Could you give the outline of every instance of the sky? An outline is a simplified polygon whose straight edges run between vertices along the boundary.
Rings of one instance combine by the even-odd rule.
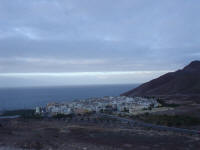
[[[170,71],[174,71],[183,67],[191,61],[200,59],[200,1],[198,0],[90,0],[16,0],[12,1],[6,0],[0,0],[0,87],[37,86],[68,85],[99,84],[123,84],[142,83],[150,80]]]

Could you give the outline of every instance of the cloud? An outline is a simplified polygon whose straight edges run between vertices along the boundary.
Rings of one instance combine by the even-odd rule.
[[[65,72],[61,73],[0,73],[0,76],[3,77],[3,76],[10,77],[29,77],[44,76],[57,77],[61,76],[65,77],[70,76],[74,77],[77,76],[105,76],[122,75],[139,75],[150,74],[154,74],[158,73],[160,74],[168,72],[170,72],[165,70],[166,71],[131,71],[121,72],[123,71],[119,72],[120,71],[116,72],[69,72],[63,73]]]
[[[69,58],[65,59],[59,58],[41,57],[9,57],[5,58],[4,57],[0,58],[0,72],[32,72],[30,71],[37,72],[48,72],[48,71],[52,72],[56,72],[55,68],[61,70],[58,72],[65,72],[63,71],[70,69],[68,68],[86,68],[89,66],[103,66],[107,64],[109,64],[109,60],[105,59],[100,59],[96,58],[92,59],[86,58],[85,59],[81,58]],[[69,72],[71,70],[67,71]]]
[[[124,1],[120,0],[61,0],[39,0],[41,1],[29,0],[24,1],[20,0],[11,1],[3,0],[0,3],[0,16],[1,20],[0,25],[0,73],[35,73],[39,72],[43,73],[48,72],[111,72],[144,71],[175,70],[182,67],[191,61],[200,58],[199,52],[200,48],[199,44],[200,40],[200,22],[199,18],[200,8],[200,1],[196,0],[185,1],[181,0],[170,0],[166,1],[154,0],[128,0]],[[126,76],[122,74],[121,79],[125,80]],[[106,76],[98,76],[102,79]]]
[[[18,27],[14,28],[15,35],[16,34],[17,34],[16,37],[17,35],[27,37],[29,39],[34,40],[38,40],[41,38],[36,34],[37,33],[30,28],[22,27],[19,28]]]
[[[66,60],[62,59],[64,60],[57,58],[59,59],[53,58],[38,58],[22,57],[17,57],[15,58],[10,58],[5,60],[10,61],[18,61],[24,63],[30,63],[34,64],[35,63],[41,65],[54,65],[52,64],[57,65],[91,65],[104,64],[108,61],[107,60],[99,59],[68,59]],[[1,62],[1,58],[0,60]]]
[[[167,72],[168,71],[130,71],[128,72],[77,72],[55,73],[0,73],[0,81],[2,81],[0,87],[14,87],[35,86],[46,86],[65,85],[81,85],[102,84],[125,84],[142,83],[151,79],[159,76]],[[140,76],[140,78],[137,77]]]

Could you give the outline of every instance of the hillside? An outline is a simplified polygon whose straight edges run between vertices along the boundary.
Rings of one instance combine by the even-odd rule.
[[[155,79],[143,84],[140,86],[127,92],[122,94],[123,95],[128,96],[157,95],[194,95],[199,94],[200,96],[200,61],[194,61],[182,69],[175,72],[171,72],[164,75],[156,79]]]

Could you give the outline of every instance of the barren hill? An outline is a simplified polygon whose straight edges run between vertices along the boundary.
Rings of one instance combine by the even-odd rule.
[[[122,95],[131,96],[153,95],[195,95],[199,94],[200,96],[200,61],[194,61],[182,69],[175,72],[171,72],[164,75],[156,79],[155,79],[143,84],[140,86],[127,92],[122,94]]]

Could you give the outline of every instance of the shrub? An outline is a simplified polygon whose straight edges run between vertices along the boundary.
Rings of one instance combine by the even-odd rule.
[[[56,114],[58,115],[54,115],[53,118],[60,119],[64,118],[68,118],[72,119],[73,115],[71,114],[67,115],[63,114]]]
[[[172,116],[168,115],[162,115],[144,114],[142,115],[138,115],[137,118],[146,122],[152,123],[160,125],[174,126],[178,127],[183,126],[189,126],[200,125],[200,119],[195,117],[188,116],[182,115],[176,115]]]
[[[176,107],[181,106],[179,104],[175,104],[173,103],[169,104],[160,99],[157,99],[158,102],[164,107]]]

